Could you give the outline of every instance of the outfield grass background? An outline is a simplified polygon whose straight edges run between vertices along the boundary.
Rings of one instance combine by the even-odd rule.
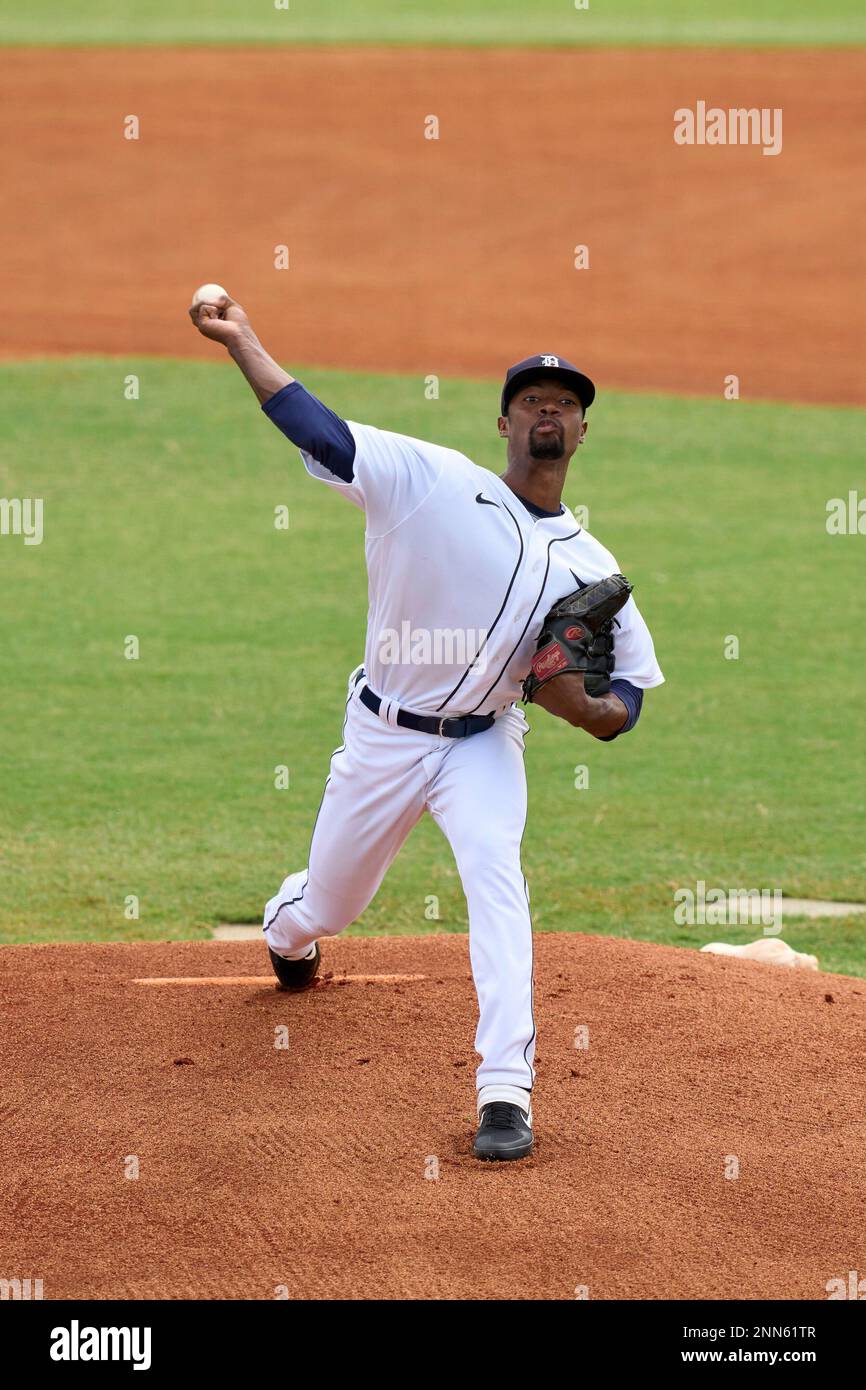
[[[170,0],[39,0],[38,4],[24,5],[18,0],[0,0],[0,44],[246,43],[435,43],[547,45],[626,44],[730,44],[813,45],[866,42],[866,15],[860,0],[697,0],[663,0],[659,5],[643,0],[591,0],[587,9],[575,9],[574,0],[436,0],[428,5],[400,0],[290,0],[290,9],[276,10],[272,0],[188,0],[181,6]]]
[[[0,536],[0,706],[0,941],[203,936],[219,920],[255,920],[286,872],[303,866],[330,755],[339,742],[347,673],[362,657],[366,604],[362,514],[307,477],[296,452],[265,419],[238,373],[227,363],[72,359],[0,366],[1,497],[43,497],[46,535],[41,547]],[[863,537],[826,534],[826,501],[856,485],[864,419],[861,411],[603,393],[591,413],[588,446],[565,491],[568,503],[590,507],[590,528],[614,551],[652,628],[668,684],[648,694],[639,730],[611,745],[600,744],[535,709],[527,747],[531,810],[523,848],[536,928],[589,930],[696,946],[715,938],[752,940],[755,928],[676,928],[672,891],[700,880],[726,888],[779,887],[788,895],[866,900],[863,742],[858,722],[864,675]],[[310,386],[347,416],[450,444],[501,472],[496,384],[442,380],[440,401],[426,401],[421,380],[295,369]],[[364,931],[466,930],[465,905],[449,848],[429,817],[416,830],[357,929]],[[785,926],[785,938],[819,955],[823,968],[866,974],[864,928],[855,918],[828,926]],[[140,376],[141,400],[123,399],[127,374]],[[275,765],[290,766],[290,790],[274,789]],[[739,661],[722,656],[727,633],[740,637]],[[122,915],[128,893],[141,899],[140,921]],[[290,507],[289,531],[274,529],[274,507]],[[140,660],[123,659],[127,634],[140,639]],[[440,897],[440,920],[423,916],[428,893]],[[573,787],[577,764],[589,766],[589,790]]]

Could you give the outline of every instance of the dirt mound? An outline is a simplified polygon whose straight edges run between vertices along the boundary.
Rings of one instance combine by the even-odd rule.
[[[824,1298],[827,1280],[866,1266],[862,1216],[862,1153],[866,984],[854,978],[793,972],[675,949],[589,936],[537,935],[538,1080],[534,1098],[538,1150],[522,1164],[485,1166],[472,1159],[474,999],[465,937],[347,938],[326,944],[324,982],[302,997],[278,993],[271,984],[263,945],[218,942],[4,947],[0,955],[4,1069],[0,1219],[0,1276],[42,1278],[45,1298],[317,1298],[571,1298],[584,1286],[592,1298]],[[142,978],[240,978],[243,983],[142,985]]]

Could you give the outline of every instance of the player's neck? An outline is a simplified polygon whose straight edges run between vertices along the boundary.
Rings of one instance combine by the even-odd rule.
[[[556,512],[561,505],[563,488],[569,461],[564,458],[557,460],[541,460],[509,461],[505,473],[501,475],[502,480],[517,495],[545,511]]]

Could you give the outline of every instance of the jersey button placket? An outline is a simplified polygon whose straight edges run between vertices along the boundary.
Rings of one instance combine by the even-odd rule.
[[[534,524],[528,533],[524,532],[525,551],[519,579],[520,585],[520,594],[515,596],[511,627],[522,628],[528,621],[537,597],[537,575],[544,565],[544,553],[548,542],[542,537],[538,540]]]

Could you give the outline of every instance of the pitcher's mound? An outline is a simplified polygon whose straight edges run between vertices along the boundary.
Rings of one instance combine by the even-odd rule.
[[[671,948],[590,936],[536,935],[536,1154],[522,1162],[487,1166],[473,1160],[475,1003],[465,936],[347,938],[323,944],[323,981],[302,996],[279,993],[270,979],[263,944],[215,942],[7,947],[0,952],[4,1071],[0,1218],[4,1277],[42,1278],[45,1298],[713,1298],[822,1299],[829,1281],[866,1266],[862,1211],[862,1154],[866,984],[854,978],[794,972]]]

